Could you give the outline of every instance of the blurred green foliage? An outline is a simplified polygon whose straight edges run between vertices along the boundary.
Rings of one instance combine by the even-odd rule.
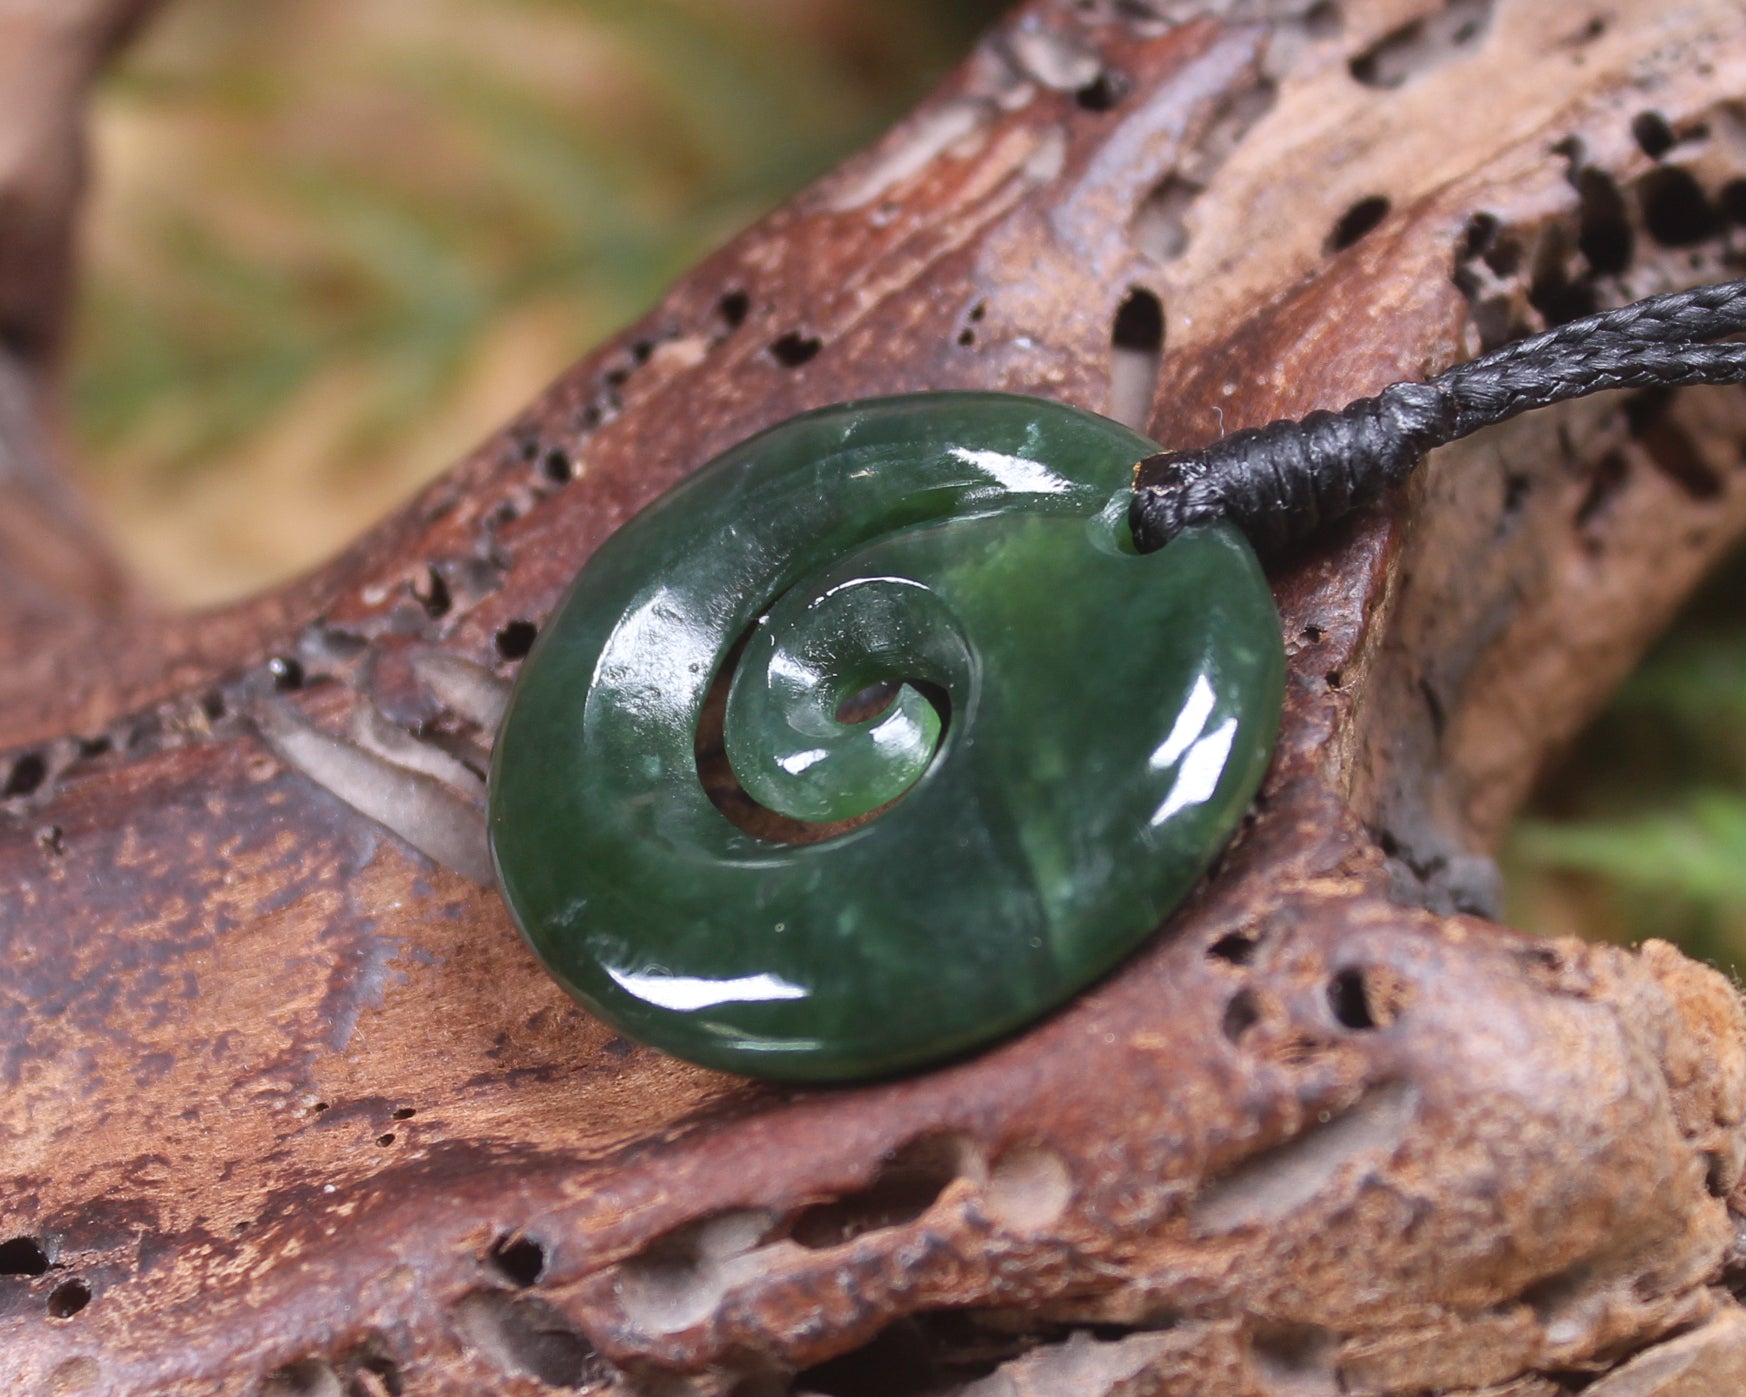
[[[97,127],[100,176],[72,387],[77,429],[122,531],[152,524],[154,484],[180,499],[200,472],[236,475],[309,423],[303,454],[313,474],[385,469],[385,459],[415,449],[427,476],[461,453],[567,363],[651,304],[665,285],[728,236],[882,130],[968,49],[978,30],[1004,6],[986,0],[494,0],[303,0],[296,6],[234,6],[223,0],[180,0],[99,93]],[[168,575],[151,579],[182,600],[260,584],[340,543],[356,522],[336,520],[335,537],[288,542],[290,553],[229,585]],[[490,392],[476,391],[503,326],[531,316],[522,371]],[[446,412],[446,432],[426,430]]]
[[[465,43],[472,5],[447,5],[454,22],[445,32],[418,25],[402,41],[369,30],[312,69],[285,65],[301,51],[288,29],[315,24],[274,6],[249,21],[212,13],[187,20],[199,33],[165,52],[150,47],[114,81],[107,102],[188,113],[199,125],[235,128],[214,156],[226,203],[247,202],[278,224],[291,257],[237,243],[209,207],[185,203],[154,209],[125,268],[94,267],[73,388],[77,418],[101,463],[172,394],[198,392],[201,411],[177,416],[181,429],[156,435],[153,468],[180,470],[211,463],[293,397],[313,374],[346,361],[378,382],[358,421],[358,446],[371,452],[448,387],[489,324],[528,302],[573,301],[575,353],[645,308],[668,281],[721,239],[878,131],[963,49],[992,6],[885,0],[858,13],[814,5],[814,28],[797,28],[795,6],[724,5],[692,0],[489,0],[492,5],[567,12],[616,70],[614,88],[593,99]],[[313,159],[276,138],[286,119],[331,120],[314,88],[351,81],[405,97],[417,115],[404,140],[464,156],[434,178],[417,156],[398,163],[381,140],[316,141]]]
[[[1513,921],[1533,929],[1568,922],[1591,934],[1629,943],[1653,935],[1675,940],[1687,950],[1731,971],[1746,957],[1746,607],[1746,557],[1720,572],[1633,675],[1548,782],[1530,814],[1516,823],[1505,851]]]

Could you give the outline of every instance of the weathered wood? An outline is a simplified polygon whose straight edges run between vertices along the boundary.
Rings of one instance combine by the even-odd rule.
[[[561,997],[519,945],[493,893],[453,870],[478,859],[479,757],[518,654],[581,561],[622,519],[732,441],[803,408],[859,394],[959,385],[1035,391],[1138,418],[1177,442],[1350,398],[1575,310],[1724,274],[1739,252],[1746,158],[1746,20],[1732,0],[1619,0],[1602,11],[1546,0],[1034,1],[886,139],[725,249],[377,533],[317,576],[205,618],[85,619],[8,657],[0,688],[0,883],[9,974],[0,990],[0,1271],[0,1318],[0,1362],[17,1392],[450,1394],[547,1391],[979,1393],[1545,1393],[1641,1354],[1607,1381],[1622,1394],[1729,1391],[1740,1345],[1735,1235],[1746,1089],[1741,1001],[1725,980],[1653,942],[1639,952],[1528,939],[1490,922],[1487,846],[1544,756],[1574,730],[1698,576],[1746,527],[1746,401],[1734,390],[1574,404],[1440,452],[1414,490],[1276,574],[1293,669],[1281,750],[1252,822],[1193,904],[1111,980],[1012,1043],[950,1069],[857,1090],[792,1092],[707,1074],[618,1040]],[[1169,333],[1154,363],[1148,297]]]

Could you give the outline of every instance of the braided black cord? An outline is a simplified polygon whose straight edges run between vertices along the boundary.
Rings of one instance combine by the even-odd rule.
[[[1746,382],[1746,344],[1709,344],[1722,336],[1746,332],[1745,280],[1658,296],[1575,321],[1460,364],[1424,383],[1398,383],[1340,409],[1239,432],[1199,451],[1165,452],[1145,459],[1137,469],[1129,524],[1141,552],[1160,548],[1185,528],[1224,517],[1238,524],[1262,553],[1275,552],[1401,483],[1429,450],[1528,410],[1612,389]]]

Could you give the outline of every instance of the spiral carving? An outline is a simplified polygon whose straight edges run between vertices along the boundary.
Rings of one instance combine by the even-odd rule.
[[[796,1081],[884,1075],[962,1053],[1026,1024],[1110,969],[1168,916],[1233,830],[1265,768],[1281,700],[1283,650],[1270,596],[1249,545],[1225,525],[1190,530],[1157,555],[1137,556],[1126,533],[1130,470],[1158,447],[1111,421],[1048,401],[998,394],[940,393],[846,404],[799,416],[733,448],[622,528],[589,560],[528,658],[497,742],[491,788],[491,839],[504,897],[536,954],[575,997],[631,1037],[712,1068]],[[784,842],[742,829],[712,802],[697,769],[697,732],[712,690],[733,666],[723,723],[727,758],[744,793],[782,817],[832,827],[816,842]],[[856,722],[839,715],[846,698],[883,681],[896,687],[884,710]]]

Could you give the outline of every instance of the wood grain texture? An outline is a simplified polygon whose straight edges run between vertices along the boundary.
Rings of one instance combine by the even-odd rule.
[[[0,937],[0,1362],[6,1390],[34,1394],[781,1394],[1460,1393],[1544,1397],[1598,1371],[1622,1395],[1733,1391],[1746,1018],[1732,985],[1657,942],[1635,951],[1527,938],[1492,922],[1488,845],[1545,756],[1575,730],[1707,566],[1746,529],[1746,400],[1735,390],[1584,403],[1522,420],[1438,454],[1412,489],[1274,575],[1292,663],[1282,745],[1254,817],[1191,905],[1119,973],[1028,1034],[965,1063],[902,1081],[838,1091],[785,1091],[691,1069],[610,1035],[542,976],[477,869],[481,759],[514,664],[583,558],[626,517],[729,444],[799,410],[857,395],[953,386],[1022,390],[1145,417],[1153,436],[1178,443],[1351,398],[1580,310],[1728,273],[1746,246],[1746,18],[1730,0],[1618,0],[1602,9],[1551,1],[1033,0],[897,129],[682,280],[649,317],[548,388],[519,419],[327,569],[270,596],[195,618],[75,613],[49,632],[0,631]],[[1167,341],[1155,366],[1135,325],[1153,296]],[[1673,138],[1646,149],[1644,111]]]

